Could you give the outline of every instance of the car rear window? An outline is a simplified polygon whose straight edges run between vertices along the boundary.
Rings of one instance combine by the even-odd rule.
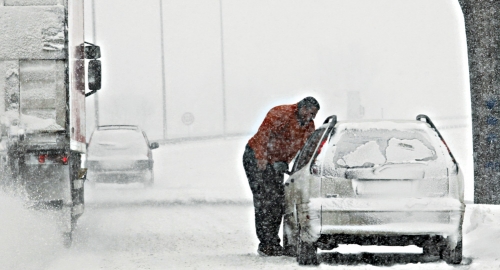
[[[437,159],[436,152],[427,134],[421,130],[411,130],[403,131],[375,129],[369,129],[367,130],[345,130],[336,144],[336,149],[333,160],[336,167],[350,168],[363,167],[373,167],[387,164],[408,163],[423,162]]]
[[[121,130],[98,130],[93,133],[88,149],[88,154],[96,156],[118,155],[125,154],[147,154],[148,147],[146,143],[145,139],[140,131],[134,130],[125,129]]]

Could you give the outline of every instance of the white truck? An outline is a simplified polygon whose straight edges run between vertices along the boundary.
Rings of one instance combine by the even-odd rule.
[[[83,0],[0,0],[0,115],[1,131],[0,154],[1,179],[4,189],[15,190],[15,194],[23,195],[29,206],[38,209],[47,209],[58,216],[65,247],[70,247],[72,239],[72,233],[78,218],[84,213],[84,187],[83,183],[86,170],[82,166],[82,158],[86,152],[85,97],[100,89],[101,75],[100,50],[98,46],[84,42],[84,27]],[[86,78],[86,65],[89,70]]]

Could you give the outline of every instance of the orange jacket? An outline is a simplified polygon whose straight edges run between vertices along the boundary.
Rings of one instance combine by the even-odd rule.
[[[296,154],[304,145],[308,137],[314,132],[315,128],[313,121],[301,127],[297,118],[298,112],[298,107],[296,103],[291,105],[283,105],[272,108],[267,114],[257,133],[249,140],[248,145],[254,150],[256,159],[261,160],[266,160],[271,164],[277,161],[285,161],[289,164]]]

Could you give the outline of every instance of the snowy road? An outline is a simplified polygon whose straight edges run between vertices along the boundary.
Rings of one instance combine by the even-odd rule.
[[[81,218],[75,232],[73,245],[68,251],[62,247],[51,219],[36,212],[13,208],[13,200],[3,197],[1,209],[4,218],[3,227],[9,231],[0,235],[2,269],[97,269],[304,269],[296,264],[294,257],[259,257],[256,253],[257,241],[254,235],[252,208],[251,204],[202,203],[184,204],[136,202],[120,203],[88,203],[85,214]],[[377,254],[372,249],[364,248],[365,253],[352,254],[348,246],[342,246],[335,253],[320,253],[321,264],[318,269],[374,269],[388,266],[392,269],[499,269],[500,264],[498,252],[500,235],[497,225],[500,220],[500,206],[469,205],[464,226],[464,253],[467,265],[451,266],[434,258],[425,258],[418,253],[418,248],[396,248],[388,253]],[[143,188],[134,187],[127,189],[138,193],[144,192]],[[382,248],[376,248],[376,252],[389,250]]]
[[[259,257],[255,251],[257,244],[253,231],[252,207],[248,205],[217,205],[186,205],[138,206],[132,205],[116,207],[92,207],[81,221],[77,232],[74,246],[68,255],[49,268],[62,269],[76,261],[84,259],[90,268],[121,269],[236,269],[300,269],[294,258],[289,257],[269,258]],[[386,266],[393,265],[398,269],[405,269],[417,266],[424,267],[417,263],[427,260],[419,254],[350,254],[326,253],[320,256],[322,264],[321,269],[338,269],[350,264],[355,269],[368,269],[374,266]],[[446,269],[451,267],[442,262],[425,263],[426,269]]]
[[[291,257],[259,257],[256,252],[257,240],[254,233],[253,214],[250,192],[241,168],[241,156],[245,139],[235,139],[167,145],[154,152],[156,183],[153,189],[144,189],[141,184],[120,185],[116,184],[97,184],[96,189],[86,189],[86,209],[74,234],[74,243],[70,249],[64,249],[53,219],[48,214],[22,208],[22,202],[0,193],[0,213],[2,217],[0,239],[0,269],[303,269]],[[422,257],[416,247],[388,249],[384,248],[353,248],[349,246],[342,246],[333,253],[320,253],[321,264],[317,269],[426,269],[500,269],[500,206],[468,205],[464,222],[464,247],[465,265],[451,266],[439,260]],[[373,253],[382,251],[390,253]]]
[[[73,246],[68,250],[61,247],[50,220],[28,211],[17,212],[18,222],[30,220],[38,222],[23,223],[20,229],[11,227],[10,251],[14,257],[3,258],[5,269],[96,269],[304,269],[296,264],[294,257],[259,257],[256,253],[257,240],[254,235],[252,210],[251,204],[191,204],[179,205],[167,203],[152,204],[132,202],[121,204],[90,203],[75,232]],[[483,217],[478,224],[465,223],[464,238],[466,262],[473,263],[469,265],[451,266],[434,258],[426,258],[414,252],[416,248],[396,248],[388,253],[371,253],[389,250],[382,248],[365,248],[366,253],[352,254],[347,245],[340,247],[337,252],[320,254],[321,264],[318,269],[372,269],[390,266],[391,269],[498,269],[500,262],[494,256],[498,241],[489,242],[484,239],[499,237],[496,227],[500,207],[469,206],[466,219],[470,221],[471,209],[474,215]],[[35,230],[38,234],[37,240],[30,245],[24,229]],[[485,252],[480,248],[491,249]]]
[[[179,269],[259,269],[299,268],[294,259],[289,257],[271,258],[261,258],[255,253],[256,243],[251,224],[252,207],[245,205],[187,205],[139,206],[131,205],[105,207],[96,205],[89,208],[86,216],[81,219],[75,238],[74,246],[67,254],[50,265],[49,269],[63,269],[80,261],[85,261],[85,268],[122,269],[160,269],[164,268]],[[420,255],[398,255],[391,254],[379,256],[364,255],[322,256],[323,266],[335,265],[335,259],[351,265],[358,265],[359,270],[366,268],[366,263],[377,265],[403,264],[421,259]],[[429,267],[439,269],[447,267],[443,262],[429,264]]]

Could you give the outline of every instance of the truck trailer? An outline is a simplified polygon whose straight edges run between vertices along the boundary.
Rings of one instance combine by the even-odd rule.
[[[84,181],[86,169],[81,164],[86,152],[85,97],[100,89],[100,51],[98,46],[84,42],[84,0],[0,0],[0,126],[1,130],[0,153],[0,164],[3,188],[23,197],[29,207],[39,210],[44,209],[57,214],[65,247],[71,246],[72,236],[77,220],[84,213]],[[86,66],[89,72],[86,77]]]

